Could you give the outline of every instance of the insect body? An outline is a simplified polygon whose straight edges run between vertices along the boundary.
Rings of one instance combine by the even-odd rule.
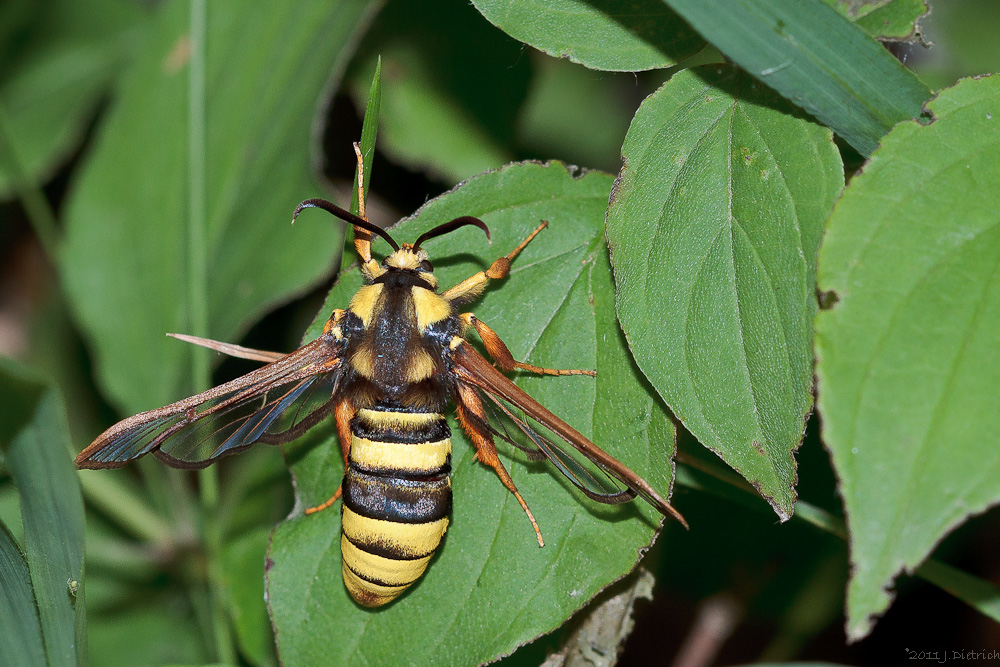
[[[185,468],[205,467],[221,457],[260,442],[279,444],[292,441],[333,413],[345,461],[344,483],[325,504],[306,510],[307,514],[326,508],[342,495],[342,550],[344,582],[353,599],[366,607],[390,603],[421,576],[447,529],[452,499],[450,481],[451,434],[444,412],[450,401],[481,462],[493,468],[524,509],[542,546],[539,526],[498,457],[493,437],[498,437],[552,463],[588,496],[607,503],[625,502],[640,494],[664,514],[684,519],[643,480],[531,398],[477,352],[463,337],[474,329],[500,369],[552,374],[592,374],[587,371],[548,369],[517,362],[493,330],[459,307],[479,296],[489,280],[507,276],[511,261],[546,224],[539,226],[520,246],[481,272],[440,293],[423,242],[469,224],[489,232],[483,221],[465,216],[431,229],[412,244],[398,245],[385,231],[323,200],[307,200],[295,210],[318,206],[353,224],[366,284],[355,294],[347,309],[334,311],[319,338],[284,356],[191,337],[177,336],[234,355],[272,362],[252,373],[177,403],[131,417],[108,429],[77,457],[80,468],[113,468],[151,452],[169,465]],[[570,445],[626,488],[612,486],[590,473],[527,420],[527,416]],[[532,444],[525,446],[491,424],[482,397],[486,397]],[[380,265],[370,255],[372,233],[384,238],[394,249]]]

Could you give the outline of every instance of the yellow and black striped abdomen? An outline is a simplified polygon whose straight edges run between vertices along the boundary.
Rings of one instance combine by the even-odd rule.
[[[342,541],[343,577],[348,591],[358,603],[371,607],[387,604],[401,594],[422,575],[447,528],[451,509],[450,462],[450,429],[443,415],[435,412],[415,412],[396,407],[379,405],[359,410],[351,422],[352,441],[348,465],[343,484],[343,528]]]

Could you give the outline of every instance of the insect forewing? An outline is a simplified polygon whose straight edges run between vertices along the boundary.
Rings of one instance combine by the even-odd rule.
[[[641,496],[662,513],[673,517],[687,527],[686,520],[642,478],[594,444],[523,391],[485,359],[468,344],[456,346],[452,356],[456,377],[484,391],[500,405],[502,401],[517,407],[539,424],[546,428],[612,477],[636,494]],[[587,493],[589,484],[583,477],[577,475],[573,467],[566,464],[568,457],[565,452],[547,451],[543,443],[539,441],[534,444],[573,482]],[[622,497],[619,501],[612,492],[612,499],[604,502],[619,502],[628,498]],[[589,494],[600,501],[602,493]]]
[[[151,452],[172,466],[186,468],[205,467],[220,457],[245,448],[258,441],[285,442],[320,420],[328,411],[323,410],[336,391],[341,373],[341,360],[335,347],[326,338],[319,338],[293,353],[248,374],[202,393],[158,409],[138,414],[109,428],[77,457],[77,466],[83,468],[115,468]]]

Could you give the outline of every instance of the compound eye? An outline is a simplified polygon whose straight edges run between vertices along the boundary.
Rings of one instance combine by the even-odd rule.
[[[424,272],[433,273],[433,266],[429,260],[422,260],[419,265],[419,270]]]

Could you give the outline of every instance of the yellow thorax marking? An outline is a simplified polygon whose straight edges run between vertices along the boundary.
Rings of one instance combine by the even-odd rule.
[[[428,352],[422,348],[418,348],[411,352],[408,358],[405,370],[405,381],[412,383],[416,383],[431,377],[435,374],[436,369],[434,360]]]
[[[411,290],[417,319],[417,328],[422,334],[427,328],[435,323],[445,319],[451,315],[451,305],[439,295],[421,287],[413,286]]]
[[[373,317],[375,308],[384,288],[382,284],[374,284],[361,287],[355,294],[351,300],[349,310],[359,317],[366,328],[370,325]]]

